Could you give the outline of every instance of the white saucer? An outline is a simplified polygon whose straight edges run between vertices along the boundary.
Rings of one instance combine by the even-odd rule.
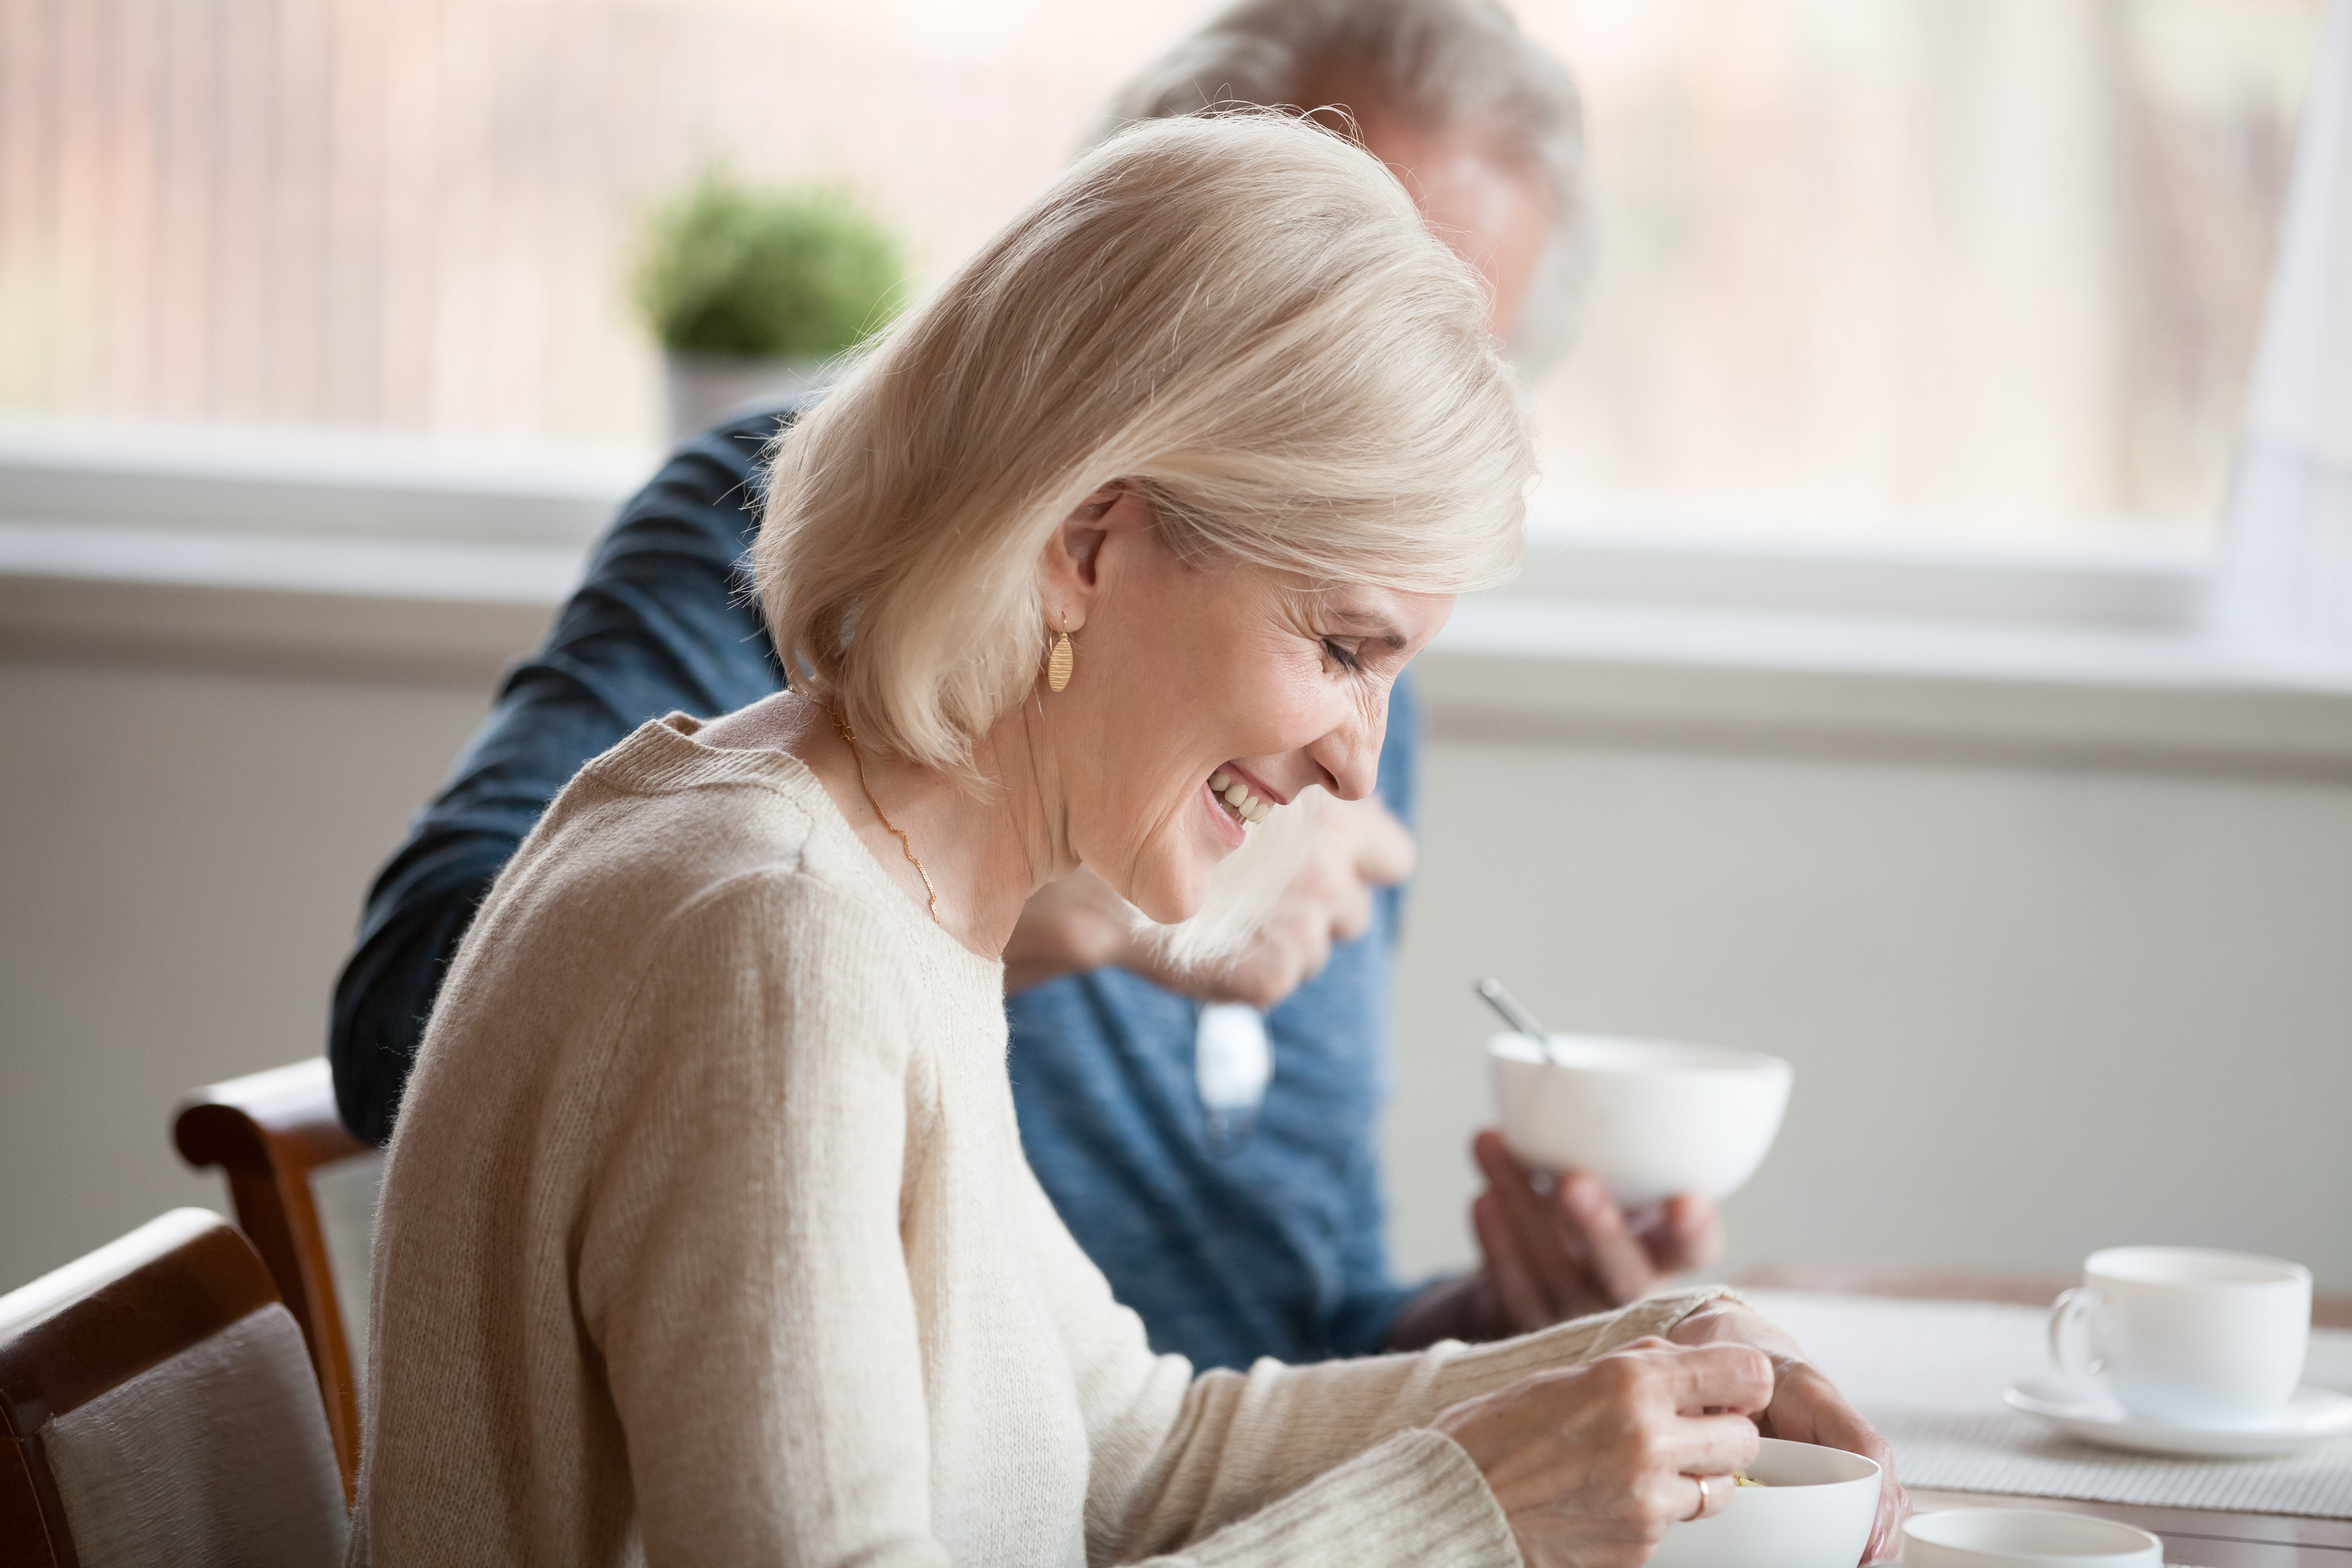
[[[2291,1453],[2352,1434],[2352,1396],[2310,1386],[2301,1387],[2283,1409],[2261,1424],[2230,1428],[2195,1428],[2135,1421],[2104,1391],[2053,1378],[2034,1378],[2011,1387],[2003,1397],[2011,1408],[2047,1420],[2073,1436],[2101,1445],[2143,1452],[2207,1458],[2256,1457]]]

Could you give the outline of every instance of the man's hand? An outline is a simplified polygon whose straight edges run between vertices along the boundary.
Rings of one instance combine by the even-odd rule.
[[[1085,869],[1041,889],[1027,904],[1004,952],[1008,994],[1067,974],[1109,964],[1123,966],[1169,990],[1208,1002],[1244,1002],[1265,1010],[1276,1005],[1325,967],[1333,943],[1359,937],[1370,925],[1372,889],[1402,882],[1412,870],[1416,849],[1409,834],[1378,799],[1320,802],[1313,844],[1265,926],[1245,952],[1213,970],[1181,970],[1167,963],[1152,945],[1137,938],[1127,906],[1099,879]]]
[[[1068,974],[1121,963],[1137,950],[1128,905],[1089,870],[1083,869],[1041,888],[1026,903],[1004,950],[1004,989],[1008,995]]]
[[[1717,1301],[1685,1317],[1666,1337],[1685,1346],[1743,1344],[1761,1350],[1772,1359],[1774,1380],[1770,1401],[1755,1419],[1763,1436],[1843,1449],[1874,1458],[1883,1468],[1880,1504],[1864,1563],[1890,1558],[1901,1548],[1900,1528],[1910,1511],[1907,1498],[1895,1475],[1894,1457],[1888,1445],[1820,1370],[1805,1359],[1793,1338],[1748,1307]]]
[[[1472,1220],[1485,1258],[1478,1270],[1432,1287],[1405,1306],[1391,1331],[1388,1349],[1415,1349],[1442,1338],[1496,1340],[1620,1306],[1653,1293],[1673,1274],[1709,1266],[1723,1249],[1720,1212],[1707,1200],[1684,1194],[1629,1214],[1619,1208],[1600,1180],[1580,1172],[1543,1184],[1508,1152],[1499,1133],[1488,1128],[1474,1141],[1474,1154],[1489,1184],[1473,1205]]]
[[[1708,1201],[1685,1194],[1629,1214],[1620,1209],[1602,1184],[1590,1173],[1573,1173],[1542,1185],[1509,1152],[1498,1131],[1487,1128],[1474,1140],[1474,1154],[1488,1184],[1473,1206],[1473,1222],[1485,1257],[1482,1271],[1507,1333],[1529,1331],[1561,1321],[1620,1306],[1653,1293],[1671,1275],[1711,1264],[1724,1247],[1720,1212]]]

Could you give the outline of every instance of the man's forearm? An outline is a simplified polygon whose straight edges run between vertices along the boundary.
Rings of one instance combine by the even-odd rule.
[[[362,939],[338,984],[329,1047],[342,1114],[355,1134],[380,1142],[389,1135],[440,981],[482,899],[541,812],[580,767],[643,723],[674,709],[713,717],[774,692],[782,681],[760,615],[738,595],[737,564],[756,531],[760,456],[787,411],[746,414],[680,447],[596,545],[586,579],[563,607],[541,648],[509,677],[491,715],[371,891]]]
[[[328,1047],[341,1118],[354,1136],[380,1145],[388,1142],[440,981],[493,878],[485,876],[463,880],[425,895],[404,900],[369,932],[339,977],[334,994]]]
[[[1493,1321],[1494,1315],[1481,1275],[1475,1270],[1436,1280],[1408,1300],[1393,1320],[1382,1349],[1391,1352],[1420,1351],[1446,1339],[1476,1343],[1497,1337]]]

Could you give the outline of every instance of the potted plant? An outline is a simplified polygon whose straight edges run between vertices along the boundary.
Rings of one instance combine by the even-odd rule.
[[[730,408],[754,398],[803,390],[815,384],[826,362],[888,321],[904,269],[898,243],[845,189],[822,183],[777,187],[744,184],[722,164],[712,164],[679,195],[653,212],[635,278],[635,298],[646,321],[666,352],[669,434],[678,440],[706,427]]]

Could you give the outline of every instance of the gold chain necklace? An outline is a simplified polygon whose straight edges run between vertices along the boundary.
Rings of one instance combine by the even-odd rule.
[[[912,849],[908,835],[890,822],[872,791],[861,752],[845,715],[827,707],[826,711],[833,719],[841,736],[851,751],[864,793],[876,816],[885,828],[898,838],[906,858],[916,870],[926,890],[929,912],[936,926],[941,923],[938,913],[936,891],[922,864]]]

